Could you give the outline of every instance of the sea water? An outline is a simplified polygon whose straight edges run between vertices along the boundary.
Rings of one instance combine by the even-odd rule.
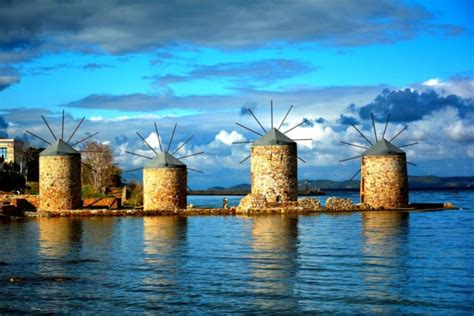
[[[0,314],[14,312],[56,313],[85,312],[108,313],[273,313],[296,314],[323,312],[331,313],[397,314],[401,313],[472,314],[474,310],[474,191],[439,191],[435,192],[411,192],[411,202],[451,202],[462,209],[437,212],[379,212],[324,214],[305,216],[229,216],[86,218],[43,218],[0,221]],[[197,197],[190,197],[188,202],[198,206],[221,206],[223,197]],[[335,196],[351,198],[358,203],[357,192],[335,192]],[[229,197],[229,204],[236,205],[240,198]]]

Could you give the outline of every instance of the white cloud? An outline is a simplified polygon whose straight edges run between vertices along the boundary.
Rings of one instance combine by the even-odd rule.
[[[462,98],[474,98],[474,79],[467,77],[454,77],[444,81],[438,78],[433,78],[425,81],[420,85],[426,88],[433,89],[441,95],[444,96],[453,94],[458,96]]]
[[[422,85],[430,87],[434,87],[443,85],[443,84],[439,78],[431,78],[433,79],[426,80],[426,81],[422,83]]]
[[[360,160],[356,159],[342,163],[338,160],[359,155],[364,150],[340,144],[340,140],[364,146],[368,145],[353,128],[337,123],[340,113],[349,113],[347,107],[354,99],[356,104],[368,104],[380,91],[381,87],[364,87],[366,88],[322,89],[315,91],[297,91],[281,93],[274,93],[278,98],[267,93],[250,93],[244,97],[240,95],[208,100],[209,112],[184,116],[179,119],[179,130],[176,134],[172,150],[177,147],[192,134],[197,135],[182,148],[177,156],[182,156],[204,150],[204,155],[189,158],[185,160],[189,167],[205,171],[205,174],[190,173],[190,181],[193,188],[217,185],[231,185],[250,181],[250,160],[239,164],[250,152],[250,144],[230,145],[236,141],[254,140],[256,136],[245,130],[233,129],[234,123],[238,121],[254,129],[258,129],[257,123],[249,116],[239,116],[239,110],[245,102],[254,102],[258,105],[254,112],[266,128],[270,125],[268,101],[272,96],[278,100],[274,108],[274,122],[278,125],[288,109],[287,104],[295,104],[295,109],[290,113],[282,130],[284,131],[301,122],[302,117],[314,122],[316,118],[323,117],[325,121],[306,127],[298,127],[287,134],[292,138],[313,138],[312,142],[299,142],[298,155],[307,161],[306,165],[299,161],[299,176],[311,179],[346,179],[352,176],[360,165]],[[467,167],[474,156],[474,147],[473,114],[467,110],[446,107],[410,123],[409,128],[394,141],[397,146],[418,141],[419,145],[406,148],[408,160],[418,164],[417,168],[412,168],[415,174],[458,175],[462,173],[471,174]],[[139,131],[155,149],[159,149],[158,140],[155,133],[151,133],[154,120],[159,124],[161,136],[166,140],[166,146],[176,120],[167,115],[159,119],[151,113],[140,116],[127,116],[116,118],[113,124],[103,124],[114,119],[94,117],[84,122],[84,130],[100,130],[99,141],[111,141],[115,161],[125,170],[141,167],[149,160],[127,154],[125,150],[151,157],[155,155],[137,136],[134,131]],[[23,135],[25,128],[48,139],[48,132],[37,118],[25,120],[26,116],[15,112],[13,116],[4,116],[8,122],[13,122],[19,126],[10,125],[8,132],[14,137]],[[400,123],[391,122],[388,127],[386,137],[388,140],[405,126]],[[357,125],[366,135],[373,139],[370,121],[364,121]],[[179,108],[189,108],[194,103],[202,103],[193,99],[184,103],[176,99]],[[448,88],[441,79],[434,78],[429,84],[438,84]],[[386,123],[377,123],[378,136],[382,133]],[[215,111],[219,104],[227,104],[226,111]],[[59,127],[60,117],[56,116],[52,123]],[[80,119],[76,119],[70,122],[73,129]],[[45,145],[30,137],[34,144]],[[208,119],[211,110],[213,120]],[[124,140],[117,141],[117,136]]]
[[[291,131],[286,135],[292,139],[306,139],[310,138],[313,141],[297,141],[298,147],[304,150],[309,149],[311,151],[318,142],[318,147],[325,146],[333,143],[333,141],[342,137],[335,132],[332,127],[325,125],[319,124],[315,124],[310,127],[299,127]],[[293,126],[299,123],[298,121],[293,121],[288,125]]]
[[[151,132],[148,137],[145,139],[148,144],[156,150],[157,149],[159,149],[159,141],[156,133],[155,132]],[[160,140],[162,140],[161,138],[160,136]]]
[[[466,150],[468,157],[473,158],[474,158],[474,144],[467,146]]]
[[[104,121],[104,118],[101,116],[93,116],[88,119],[93,122],[97,122]]]
[[[215,137],[215,139],[229,146],[234,142],[241,141],[246,141],[245,137],[241,134],[234,130],[233,131],[229,133],[225,130],[221,130]]]
[[[464,121],[459,120],[447,126],[444,130],[451,139],[457,142],[469,142],[474,141],[474,126],[470,125],[465,125]]]

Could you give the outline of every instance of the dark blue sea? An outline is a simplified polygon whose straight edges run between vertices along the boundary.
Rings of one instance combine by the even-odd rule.
[[[451,202],[462,209],[449,211],[400,213],[394,212],[379,212],[324,214],[305,216],[223,216],[116,218],[43,218],[0,221],[0,314],[14,313],[181,314],[251,313],[256,314],[436,314],[447,315],[458,314],[473,315],[474,308],[474,191],[438,191],[434,192],[411,192],[411,202]],[[198,206],[220,206],[223,197],[190,197],[188,202]],[[335,196],[358,199],[357,192],[334,192]],[[239,198],[230,198],[231,204],[237,204]]]

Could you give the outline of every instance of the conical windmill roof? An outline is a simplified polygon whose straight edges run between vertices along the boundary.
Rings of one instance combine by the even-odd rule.
[[[272,128],[268,133],[261,137],[252,144],[252,146],[259,146],[278,145],[285,145],[296,144],[293,140],[288,137],[275,128]]]
[[[44,150],[40,153],[40,156],[80,156],[80,153],[71,147],[71,146],[60,139],[56,141],[50,145]]]
[[[167,152],[162,152],[146,164],[145,164],[144,168],[152,168],[156,169],[161,168],[186,168],[186,165],[176,158]]]
[[[397,155],[401,155],[406,153],[385,139],[382,139],[365,151],[362,155],[365,156],[380,156]]]

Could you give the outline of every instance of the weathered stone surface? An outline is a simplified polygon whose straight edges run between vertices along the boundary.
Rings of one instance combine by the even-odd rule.
[[[326,201],[326,202],[325,206],[326,210],[335,211],[349,211],[353,210],[354,207],[351,199],[339,198],[333,197],[329,197]]]
[[[235,207],[231,207],[226,209],[222,208],[195,208],[183,210],[178,209],[174,210],[167,210],[145,211],[142,209],[120,209],[116,210],[102,209],[92,209],[70,210],[60,210],[44,212],[40,211],[36,212],[24,212],[23,216],[30,217],[112,217],[135,216],[174,216],[178,215],[187,216],[221,215],[235,215],[236,213]]]
[[[369,205],[377,209],[391,209],[404,208],[408,207],[408,180],[406,164],[406,154],[401,155],[373,156],[365,156],[362,158],[361,175],[361,183],[360,190],[361,202]]]
[[[317,210],[321,209],[321,204],[319,200],[312,198],[304,198],[299,200],[298,201],[298,206],[308,210]]]
[[[186,209],[187,205],[187,172],[186,168],[144,168],[143,190],[144,194],[144,211],[171,210],[182,209]]]
[[[28,211],[16,213],[18,209],[13,206],[8,205],[4,205],[3,208],[8,207],[13,207],[7,210],[8,215],[2,213],[0,208],[0,216],[50,217],[89,217],[108,216],[112,217],[119,216],[174,216],[178,215],[187,216],[203,216],[208,215],[212,216],[219,215],[256,215],[279,214],[284,214],[307,215],[316,214],[324,212],[338,212],[339,215],[347,214],[347,212],[360,212],[364,213],[371,210],[361,209],[359,205],[355,205],[352,209],[347,209],[343,208],[339,209],[335,208],[331,209],[323,207],[316,210],[310,210],[300,206],[272,207],[268,207],[261,209],[242,211],[235,207],[231,207],[226,209],[222,208],[204,208],[196,207],[183,210],[178,209],[174,210],[167,210],[145,211],[141,208],[112,210],[106,209],[88,209],[72,210],[40,211],[34,212]],[[446,209],[442,203],[430,204],[426,203],[409,209],[413,211],[429,211]],[[392,213],[401,213],[397,211],[388,211]],[[377,213],[381,210],[379,210],[371,213]],[[14,212],[12,215],[10,212]]]
[[[301,214],[313,212],[322,211],[323,209],[318,199],[311,198],[307,198],[296,201],[274,202],[268,202],[262,195],[256,194],[249,194],[241,200],[240,206],[235,209],[237,214],[257,215],[268,214]]]
[[[267,202],[276,202],[297,201],[297,153],[296,144],[289,145],[280,145],[256,146],[252,147],[251,162],[251,193],[263,196]]]
[[[359,204],[355,204],[354,207],[358,210],[362,210],[360,211],[367,210],[374,210],[374,208],[368,204],[366,203],[357,203]]]
[[[40,202],[41,211],[77,209],[82,206],[81,177],[81,160],[80,156],[40,156],[39,163],[39,174],[40,190],[39,194]]]
[[[261,209],[266,208],[267,204],[264,197],[262,196],[263,195],[250,193],[243,198],[241,200],[238,209],[243,212],[247,211],[251,209]]]

